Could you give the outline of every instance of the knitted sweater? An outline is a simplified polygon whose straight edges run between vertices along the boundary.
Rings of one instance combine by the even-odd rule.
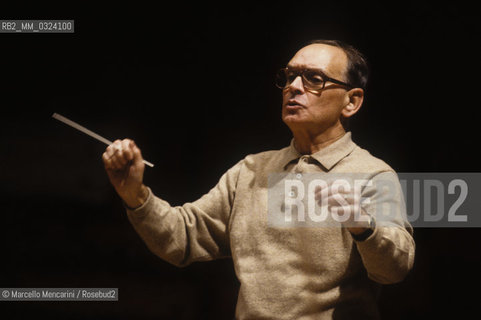
[[[273,174],[292,173],[299,177],[304,174],[321,173],[363,173],[367,179],[375,180],[394,172],[392,168],[355,144],[349,131],[341,138],[325,148],[311,155],[300,155],[293,143],[284,149],[249,155],[235,165],[223,175],[216,186],[195,202],[173,207],[167,202],[155,196],[150,189],[147,201],[140,207],[134,210],[127,209],[128,218],[151,251],[163,259],[177,266],[184,266],[193,262],[229,257],[233,259],[236,274],[240,282],[240,288],[236,310],[236,319],[377,319],[376,295],[380,284],[394,283],[402,280],[413,266],[415,246],[410,225],[403,217],[403,208],[402,192],[386,194],[374,187],[364,187],[362,195],[373,200],[363,206],[363,210],[374,217],[381,202],[394,203],[399,209],[395,216],[391,215],[388,223],[378,223],[371,235],[363,241],[355,240],[346,228],[339,227],[274,225],[269,223],[270,216],[279,212],[269,199],[268,180]]]

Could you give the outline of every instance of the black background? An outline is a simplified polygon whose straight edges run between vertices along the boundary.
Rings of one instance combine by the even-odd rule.
[[[47,8],[42,5],[0,12],[2,19],[75,19],[75,34],[0,34],[1,174],[0,287],[119,287],[119,302],[0,302],[0,313],[21,318],[42,315],[58,318],[149,319],[233,319],[238,286],[230,259],[194,264],[179,270],[150,253],[129,223],[102,167],[101,156],[105,146],[51,118],[55,111],[110,139],[130,137],[141,147],[145,158],[157,166],[146,169],[145,181],[155,193],[175,205],[194,200],[207,192],[227,169],[248,154],[287,146],[292,135],[280,119],[280,93],[273,83],[273,76],[306,41],[317,38],[340,39],[355,45],[369,58],[372,74],[364,106],[351,122],[354,141],[401,172],[479,172],[478,141],[479,118],[480,23],[477,9],[462,2],[434,3],[404,2],[399,5],[296,2],[281,4],[237,4],[181,3],[151,6],[138,3]],[[385,287],[379,303],[385,319],[408,319],[432,316],[466,318],[480,313],[479,292],[481,281],[480,229],[415,229],[417,255],[414,270],[403,283]]]

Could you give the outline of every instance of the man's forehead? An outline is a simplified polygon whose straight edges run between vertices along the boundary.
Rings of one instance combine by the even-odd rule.
[[[322,44],[314,44],[301,48],[288,63],[289,66],[299,66],[323,70],[331,74],[342,74],[346,68],[347,64],[347,57],[342,49],[334,46]]]

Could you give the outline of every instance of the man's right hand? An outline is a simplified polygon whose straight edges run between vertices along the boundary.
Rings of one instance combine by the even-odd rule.
[[[106,171],[111,183],[119,195],[128,207],[132,208],[136,208],[142,205],[147,199],[148,195],[148,191],[145,185],[143,185],[143,177],[145,166],[140,150],[132,140],[128,139],[117,140],[111,145],[107,147],[102,157]]]

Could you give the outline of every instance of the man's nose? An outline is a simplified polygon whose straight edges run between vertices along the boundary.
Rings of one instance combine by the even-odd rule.
[[[289,86],[289,90],[292,92],[297,93],[304,93],[304,87],[302,77],[299,75],[293,80]]]

